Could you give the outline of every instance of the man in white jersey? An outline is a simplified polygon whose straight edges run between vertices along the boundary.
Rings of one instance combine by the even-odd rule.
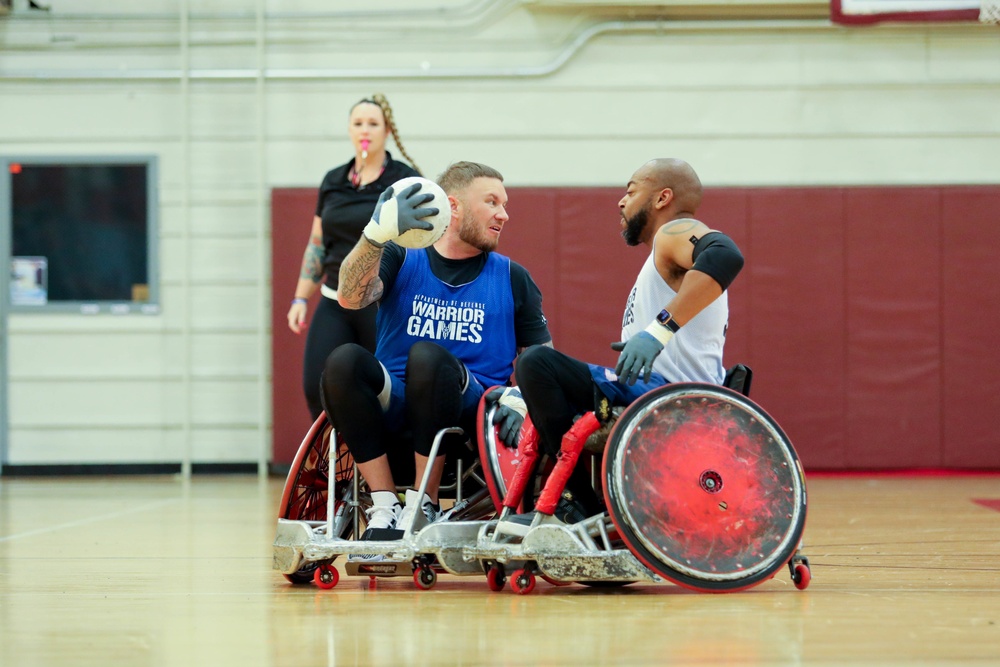
[[[730,238],[693,218],[702,198],[702,185],[693,167],[679,159],[656,159],[643,164],[629,180],[625,195],[619,202],[623,237],[628,245],[645,244],[652,251],[639,273],[627,301],[622,324],[621,342],[611,344],[621,354],[614,369],[581,362],[551,348],[531,347],[520,356],[514,375],[539,436],[542,451],[555,456],[576,415],[595,409],[595,403],[605,398],[613,405],[626,406],[643,394],[666,383],[692,381],[720,384],[724,381],[723,350],[728,320],[727,289],[743,266],[743,256]],[[557,509],[564,521],[586,517],[601,509],[585,469],[578,465],[566,486],[577,507]]]

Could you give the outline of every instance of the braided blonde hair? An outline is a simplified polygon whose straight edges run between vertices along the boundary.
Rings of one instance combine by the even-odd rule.
[[[402,144],[394,118],[391,106],[384,94],[376,93],[369,99],[364,99],[360,101],[355,105],[363,103],[373,103],[377,105],[382,109],[386,124],[390,131],[397,146],[403,156],[418,173],[422,173],[418,166]]]

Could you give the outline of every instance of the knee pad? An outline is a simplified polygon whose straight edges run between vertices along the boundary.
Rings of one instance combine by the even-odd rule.
[[[408,357],[406,371],[406,395],[407,415],[414,433],[418,451],[428,447],[431,438],[441,428],[457,425],[462,413],[464,392],[469,384],[469,374],[463,363],[443,347],[432,342],[422,341],[412,346]]]
[[[451,372],[458,373],[460,393],[464,392],[469,383],[469,374],[464,364],[445,348],[435,343],[427,341],[420,341],[412,345],[408,355],[406,369],[406,378],[407,386],[414,382],[418,384],[424,383],[430,378],[436,377],[442,370],[447,374]]]
[[[536,345],[528,348],[518,356],[515,366],[515,378],[518,385],[528,384],[524,379],[533,377],[541,373],[547,377],[552,376],[552,368],[549,362],[549,355],[557,351],[553,348],[541,345]]]
[[[387,392],[391,387],[386,373],[380,362],[363,346],[349,342],[336,348],[326,359],[321,377],[321,399],[327,414],[331,415],[330,407],[334,404],[341,402],[344,396],[365,388],[377,395]]]

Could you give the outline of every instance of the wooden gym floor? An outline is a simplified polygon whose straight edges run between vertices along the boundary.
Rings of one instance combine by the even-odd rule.
[[[290,585],[270,567],[275,515],[283,480],[252,477],[46,478],[0,478],[0,667],[124,666],[421,665],[951,665],[1000,665],[1000,476],[813,476],[808,478],[809,504],[804,553],[811,559],[813,582],[806,591],[795,590],[785,568],[772,580],[746,592],[716,595],[694,593],[673,585],[635,586],[609,590],[539,584],[533,594],[490,593],[483,578],[442,576],[433,591],[420,592],[409,579],[381,579],[372,591],[367,578],[343,578],[333,591]]]

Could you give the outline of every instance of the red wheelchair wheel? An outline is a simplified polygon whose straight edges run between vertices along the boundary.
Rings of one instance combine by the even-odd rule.
[[[609,514],[630,551],[654,572],[680,585],[700,591],[719,592],[745,589],[767,580],[790,559],[800,541],[806,517],[806,483],[795,450],[775,421],[750,399],[723,387],[697,383],[665,385],[644,395],[624,411],[610,434],[604,457],[603,487]]]
[[[290,467],[283,490],[279,511],[279,518],[294,520],[324,520],[326,516],[326,497],[328,492],[329,462],[329,436],[330,426],[323,414],[313,424],[303,440]]]
[[[330,442],[333,437],[331,426],[323,413],[312,425],[302,442],[291,465],[283,490],[278,516],[283,519],[305,521],[325,521],[327,517],[327,501],[329,490],[330,464]],[[343,538],[349,538],[353,530],[352,523],[343,511],[348,487],[353,478],[353,460],[346,446],[340,443],[334,465],[336,495],[334,510],[342,515],[338,527],[338,534]],[[314,580],[316,565],[312,564],[295,573],[283,575],[289,582],[297,584],[307,583]]]
[[[486,395],[491,390],[487,389],[480,401],[477,414],[477,441],[484,479],[497,512],[501,511],[504,499],[519,462],[519,453],[517,449],[508,448],[497,435],[497,427],[491,422],[496,409],[496,405],[487,406]]]

